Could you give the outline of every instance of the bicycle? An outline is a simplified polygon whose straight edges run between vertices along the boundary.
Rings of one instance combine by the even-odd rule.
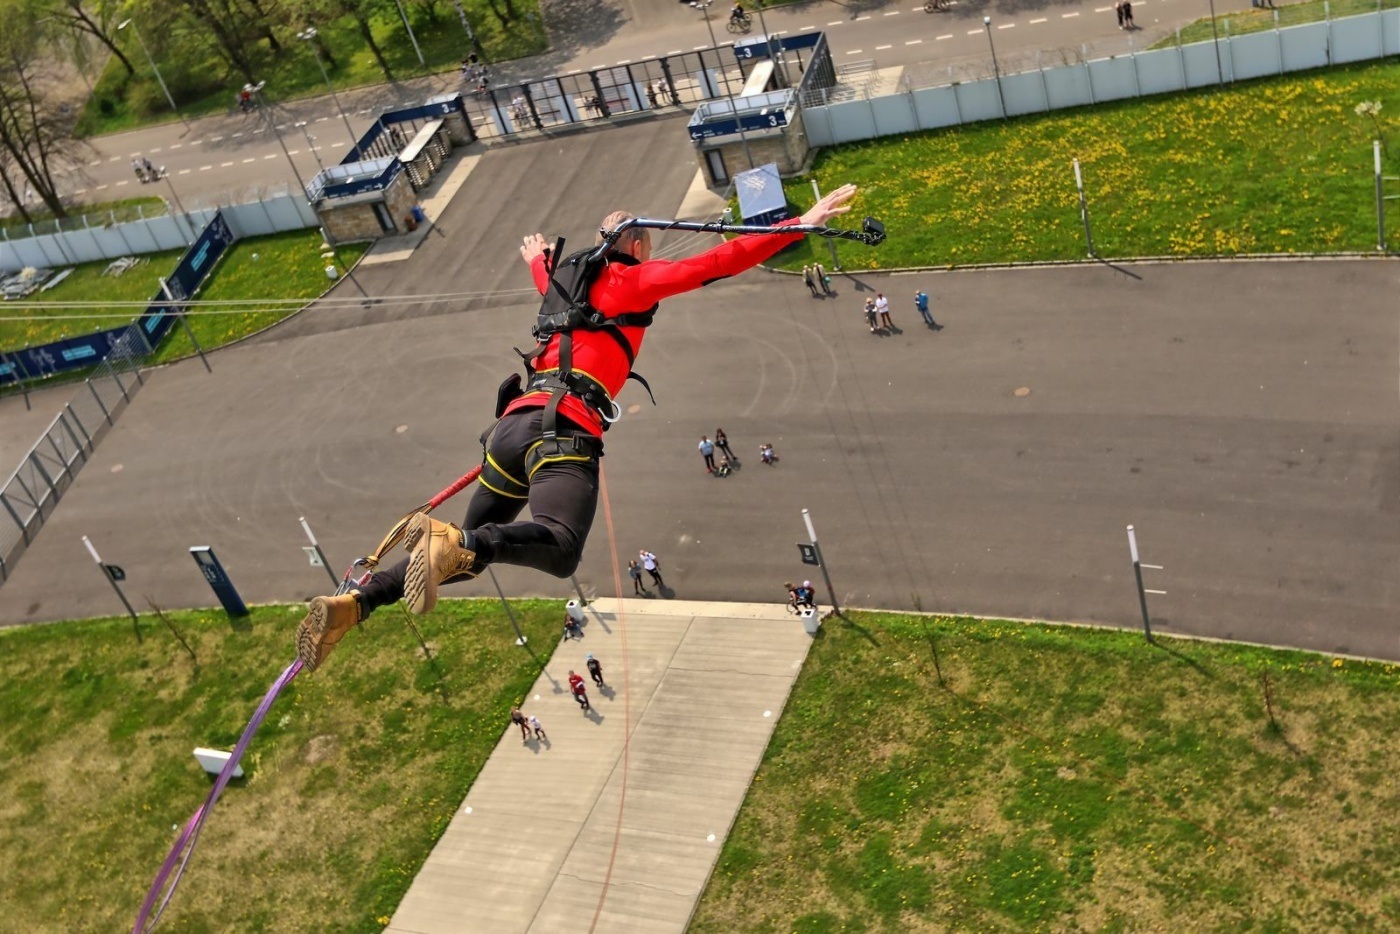
[[[952,4],[952,0],[926,0],[923,10],[927,13],[948,11]]]
[[[726,27],[731,34],[746,34],[751,30],[752,24],[752,15],[745,13],[741,16],[737,17],[731,16],[728,21]]]

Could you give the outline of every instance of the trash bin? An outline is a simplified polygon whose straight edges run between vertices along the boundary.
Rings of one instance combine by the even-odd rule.
[[[571,599],[566,604],[566,613],[576,622],[582,624],[584,621],[584,614],[582,606],[577,599]]]
[[[809,634],[814,635],[818,633],[821,623],[821,619],[818,611],[814,608],[809,607],[801,609],[800,613],[805,631]]]
[[[420,205],[416,204],[411,209],[411,215],[415,222],[421,224],[426,222],[426,216]]]

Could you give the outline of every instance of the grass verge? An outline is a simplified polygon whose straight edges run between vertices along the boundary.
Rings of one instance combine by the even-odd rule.
[[[51,210],[42,204],[31,205],[29,211],[32,221],[26,221],[16,212],[0,219],[0,230],[18,239],[58,232],[59,228],[71,230],[83,227],[85,222],[93,226],[103,226],[150,217],[162,216],[168,213],[165,201],[161,197],[147,196],[81,206],[64,218],[60,226]]]
[[[1278,27],[1292,26],[1395,8],[1400,5],[1400,0],[1305,0],[1299,3],[1279,4],[1274,8],[1253,8],[1216,16],[1214,29],[1209,17],[1194,22],[1182,28],[1179,34],[1180,45],[1269,30]],[[1152,49],[1170,47],[1178,45],[1178,35],[1174,35],[1153,44]]]
[[[1372,123],[1353,111],[1361,100],[1381,100],[1384,114],[1400,112],[1400,64],[1369,64],[1234,85],[1222,91],[1189,92],[856,143],[822,151],[811,174],[825,191],[851,181],[864,188],[856,210],[884,219],[891,238],[878,249],[838,243],[842,267],[856,269],[1082,259],[1086,251],[1072,166],[1074,157],[1081,161],[1095,246],[1099,256],[1189,256],[1364,251],[1376,249]],[[831,264],[827,245],[810,237],[774,261],[779,268],[795,269],[814,261]],[[810,181],[801,177],[785,182],[790,203],[811,204]],[[1383,130],[1391,139],[1388,174],[1400,174],[1400,144],[1392,121]]]
[[[258,303],[257,299],[314,299],[329,286],[319,245],[323,242],[319,230],[311,229],[240,240],[222,258],[197,298],[204,300],[235,300],[248,303],[229,309],[192,310],[188,318],[192,332],[206,350],[225,345],[271,325],[297,311],[300,305]],[[45,302],[99,301],[147,303],[159,291],[159,278],[170,274],[184,250],[150,255],[148,261],[116,278],[102,275],[108,261],[79,265],[69,277],[53,289],[4,306],[2,317],[16,317],[22,320],[0,320],[0,350],[19,349],[118,326],[140,314],[137,308],[124,307],[80,309],[47,306]],[[192,354],[194,349],[183,329],[175,328],[158,349],[154,361],[163,362]],[[369,244],[339,246],[340,259],[347,266],[356,262]]]
[[[230,785],[205,830],[190,870],[166,915],[166,926],[178,931],[380,931],[501,735],[508,708],[522,698],[540,670],[531,654],[517,647],[496,603],[451,601],[417,623],[434,655],[430,664],[396,610],[382,611],[368,626],[350,634],[320,673],[300,675],[274,706],[243,764],[248,777]],[[121,930],[130,925],[167,848],[212,784],[190,755],[196,745],[230,749],[265,691],[293,655],[292,633],[303,608],[266,607],[233,627],[221,611],[166,614],[196,655],[193,660],[167,628],[145,615],[139,643],[127,618],[24,628],[0,633],[0,699],[11,714],[0,725],[0,842],[8,930]],[[530,645],[549,646],[558,638],[557,600],[514,604]]]
[[[1400,755],[1392,737],[1400,712],[1400,667],[1230,645],[1163,641],[1152,647],[1130,633],[959,619],[859,614],[827,625],[808,658],[694,919],[691,931],[1175,930],[1185,917],[1196,930],[1387,930],[1400,923]],[[168,919],[175,930],[378,930],[384,925],[503,732],[507,708],[526,693],[542,661],[519,649],[493,601],[448,601],[419,623],[436,661],[428,664],[394,610],[349,635],[321,673],[298,678],[275,706],[244,763],[249,777],[231,787],[220,804]],[[127,618],[0,630],[0,701],[17,714],[0,722],[0,862],[10,926],[17,930],[114,930],[129,921],[175,833],[210,786],[189,755],[193,745],[229,748],[272,679],[288,660],[299,607],[266,607],[235,627],[219,612],[168,613],[178,635],[146,615],[139,643]],[[557,600],[514,603],[532,645],[552,646],[557,638]]]
[[[956,619],[858,614],[850,625],[833,620],[812,649],[689,930],[693,932],[1120,930],[1387,930],[1400,922],[1400,755],[1392,736],[1400,715],[1400,666],[1325,659],[1301,653],[1164,640],[1155,648],[1135,634]],[[947,684],[935,674],[934,649]]]

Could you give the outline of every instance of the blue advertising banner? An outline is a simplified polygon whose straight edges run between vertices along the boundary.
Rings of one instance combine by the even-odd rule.
[[[173,303],[162,293],[157,293],[138,321],[150,347],[156,347],[175,322],[183,300],[193,295],[230,245],[237,240],[220,211],[215,215],[183,257],[167,281]],[[23,350],[0,352],[0,385],[30,379],[39,379],[61,372],[94,366],[104,358],[120,340],[130,326],[126,325]]]

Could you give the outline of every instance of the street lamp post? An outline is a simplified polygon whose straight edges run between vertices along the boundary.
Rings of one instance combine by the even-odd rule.
[[[308,125],[306,121],[299,121],[294,125],[301,130],[307,142],[308,148],[315,158],[318,166],[318,170],[324,171],[324,166],[315,145],[316,137],[312,136],[307,129]]]
[[[736,120],[736,125],[744,150],[747,161],[750,169],[754,168],[755,164],[741,120],[739,116],[727,75],[727,71],[722,66],[722,62],[718,62],[721,67],[721,78],[724,82],[725,92],[725,97]],[[691,0],[690,5],[701,12],[708,29],[717,61],[720,56],[708,10],[715,0]]]
[[[310,43],[316,62],[349,135],[350,142],[352,146],[356,143],[357,139],[344,110],[340,103],[321,58],[317,44],[318,30],[313,26],[309,26],[297,33],[297,38]]]
[[[1213,40],[1215,55],[1217,63],[1218,86],[1223,89],[1224,85],[1223,74],[1223,67],[1219,45],[1219,41],[1214,0],[1210,0],[1210,10]]]
[[[163,91],[172,110],[188,128],[189,123],[177,107],[169,90],[152,56],[144,42],[133,20],[127,19],[119,23],[116,28],[119,31],[130,25],[143,52],[155,75],[159,84]]]
[[[299,185],[302,199],[307,197],[307,187],[296,166],[286,146],[276,122],[276,117],[267,110],[266,103],[261,93],[266,81],[260,81],[256,85],[246,84],[243,89],[257,96],[259,111],[263,112],[268,124],[273,130],[280,147]]]
[[[990,26],[991,22],[991,16],[984,16],[984,27],[989,42],[994,68],[994,72],[1003,119],[1007,119],[1007,111],[995,48]]]
[[[395,0],[395,4],[401,17],[418,59],[421,65],[425,65],[425,59],[401,2],[399,0]]]

